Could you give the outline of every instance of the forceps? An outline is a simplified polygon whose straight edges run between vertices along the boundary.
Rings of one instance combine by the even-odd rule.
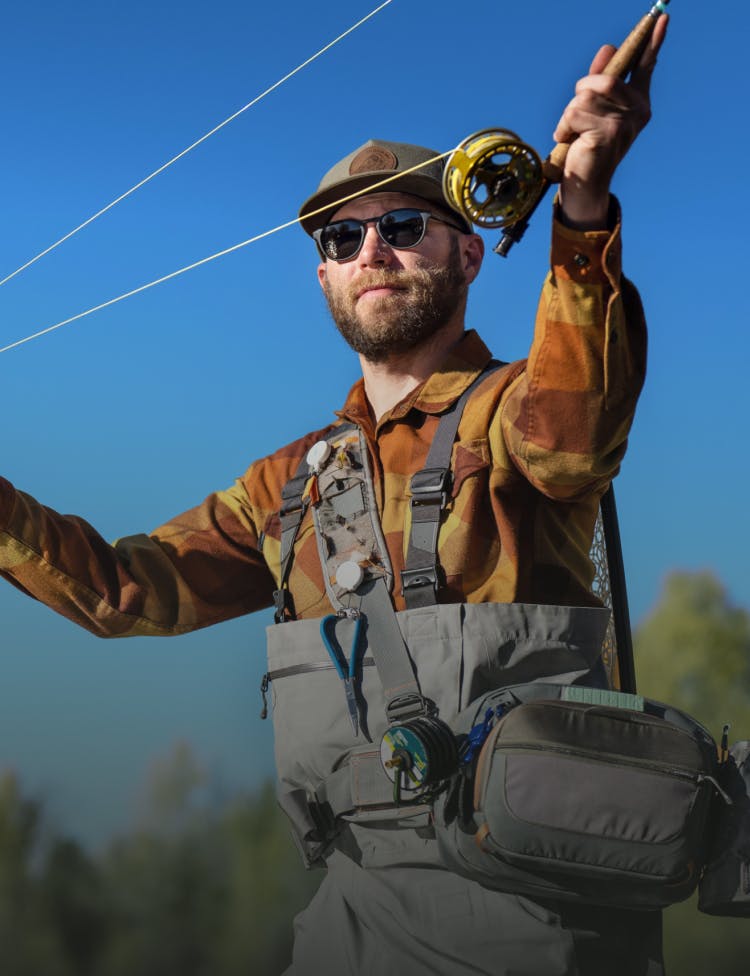
[[[335,635],[335,623],[343,618],[335,614],[329,614],[321,619],[320,632],[323,643],[344,685],[347,707],[354,734],[358,735],[359,721],[359,714],[354,685],[357,670],[359,643],[361,624],[361,616],[354,617],[355,624],[348,661]]]

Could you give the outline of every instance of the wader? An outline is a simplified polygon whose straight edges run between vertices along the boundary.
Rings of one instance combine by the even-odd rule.
[[[444,869],[438,853],[428,803],[402,803],[381,763],[380,742],[390,723],[417,713],[427,699],[447,723],[480,695],[496,687],[543,678],[562,683],[605,684],[600,655],[610,612],[604,609],[514,604],[438,604],[437,536],[450,472],[450,455],[460,416],[473,385],[441,419],[426,465],[411,481],[412,517],[406,566],[400,581],[408,609],[395,614],[389,597],[393,576],[379,524],[364,438],[356,428],[346,424],[332,431],[329,447],[317,445],[284,491],[282,513],[281,584],[276,596],[278,623],[268,629],[269,671],[263,686],[271,689],[280,803],[291,821],[295,838],[307,866],[326,866],[327,875],[309,907],[296,919],[293,962],[286,976],[417,976],[486,974],[496,976],[654,976],[661,974],[661,914],[536,901],[487,889]],[[307,506],[311,506],[327,590],[337,616],[329,621],[336,645],[346,656],[360,650],[354,683],[358,712],[356,735],[342,685],[318,620],[289,621],[289,602],[285,589],[297,530]]]

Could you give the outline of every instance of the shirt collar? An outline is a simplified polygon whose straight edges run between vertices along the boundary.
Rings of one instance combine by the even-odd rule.
[[[493,357],[475,330],[468,330],[450,352],[441,365],[426,381],[415,388],[380,419],[378,427],[390,420],[402,419],[412,408],[430,414],[439,414],[453,404],[485,368]],[[342,410],[336,412],[339,417],[361,425],[371,423],[371,416],[364,388],[364,382],[361,378],[351,389]]]

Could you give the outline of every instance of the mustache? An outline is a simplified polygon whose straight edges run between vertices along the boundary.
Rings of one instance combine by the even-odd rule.
[[[349,286],[349,294],[351,298],[355,298],[367,289],[385,287],[408,289],[417,281],[422,280],[425,273],[420,274],[419,270],[393,269],[382,268],[363,271]]]

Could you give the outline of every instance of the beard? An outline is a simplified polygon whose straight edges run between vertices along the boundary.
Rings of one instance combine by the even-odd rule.
[[[458,242],[454,237],[447,265],[443,266],[427,265],[409,270],[384,268],[363,272],[356,280],[335,293],[326,280],[324,291],[331,315],[341,335],[353,350],[372,363],[383,362],[398,354],[413,350],[429,339],[448,323],[454,314],[465,301],[468,288],[461,268]],[[389,287],[399,289],[395,293],[369,300],[365,309],[358,309],[357,297],[363,288]]]

